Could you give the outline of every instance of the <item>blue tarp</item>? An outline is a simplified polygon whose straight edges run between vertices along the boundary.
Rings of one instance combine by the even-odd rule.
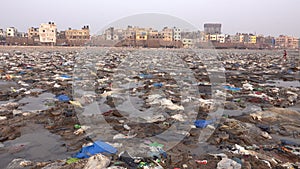
[[[66,102],[70,101],[70,98],[66,95],[62,94],[57,96],[56,95],[56,99],[60,100],[58,101]]]
[[[196,120],[194,123],[194,125],[198,128],[206,128],[207,126],[208,125],[213,123],[215,121],[213,120]]]
[[[75,158],[79,158],[80,159],[85,158],[89,158],[91,156],[101,153],[115,154],[117,151],[118,150],[114,147],[106,143],[99,140],[99,141],[94,142],[94,144],[90,146],[83,147],[79,152],[74,155]]]

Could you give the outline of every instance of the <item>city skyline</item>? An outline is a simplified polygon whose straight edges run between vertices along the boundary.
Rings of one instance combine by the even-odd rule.
[[[0,27],[4,29],[13,26],[22,32],[26,32],[29,27],[37,27],[41,23],[52,21],[58,25],[58,30],[63,30],[69,28],[79,28],[83,25],[90,25],[91,29],[91,34],[95,34],[115,21],[128,16],[145,13],[152,13],[168,15],[177,18],[179,18],[194,26],[199,30],[203,30],[203,23],[222,23],[223,27],[223,32],[227,34],[233,34],[240,32],[261,34],[274,36],[283,35],[287,35],[300,37],[300,23],[296,22],[296,17],[300,15],[300,11],[296,9],[300,4],[298,0],[289,0],[289,2],[277,0],[258,1],[258,0],[249,1],[227,0],[229,1],[211,0],[196,1],[192,0],[184,2],[178,0],[161,2],[157,0],[152,0],[151,3],[143,3],[140,1],[131,0],[125,1],[118,1],[114,0],[108,1],[102,1],[90,0],[84,1],[80,0],[75,2],[70,0],[60,1],[55,0],[51,1],[40,1],[33,0],[23,1],[13,0],[2,2],[2,6],[6,6],[0,12],[2,16]],[[148,23],[154,26],[157,21],[154,20],[155,23]]]

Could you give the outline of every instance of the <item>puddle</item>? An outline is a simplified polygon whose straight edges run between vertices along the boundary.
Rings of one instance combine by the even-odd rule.
[[[56,96],[50,93],[43,93],[37,97],[29,97],[23,98],[18,102],[21,103],[28,103],[21,107],[20,108],[22,111],[31,112],[46,110],[50,107],[48,106],[46,106],[45,103],[48,100],[54,100],[52,99]]]
[[[11,89],[11,87],[16,87],[17,85],[17,83],[8,81],[0,81],[0,90],[1,92],[10,91]]]
[[[289,87],[300,87],[300,82],[298,81],[289,81],[277,80],[273,80],[271,81],[267,81],[267,83],[263,84],[267,86],[284,87],[282,88]]]
[[[55,160],[59,159],[63,159],[71,155],[71,152],[67,152],[67,148],[62,146],[64,143],[60,140],[60,136],[52,134],[41,126],[36,124],[23,128],[21,137],[11,141],[4,142],[4,148],[1,148],[0,161],[0,168],[5,168],[13,159],[18,158],[23,158],[27,160],[42,161]]]

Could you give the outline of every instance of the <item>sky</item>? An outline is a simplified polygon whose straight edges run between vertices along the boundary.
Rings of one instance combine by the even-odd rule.
[[[38,27],[40,23],[46,23],[51,20],[56,23],[59,30],[64,30],[69,28],[80,29],[85,25],[89,25],[91,29],[91,33],[94,34],[101,32],[104,28],[114,23],[133,25],[155,25],[152,27],[163,27],[165,22],[167,26],[183,26],[190,25],[199,30],[203,30],[204,23],[222,23],[222,32],[226,34],[234,34],[238,32],[245,33],[251,33],[276,36],[283,34],[293,36],[300,37],[300,24],[299,20],[300,14],[300,0],[147,0],[52,0],[1,0],[0,21],[0,28],[6,28],[12,26],[16,27],[20,31],[26,31],[30,27]]]

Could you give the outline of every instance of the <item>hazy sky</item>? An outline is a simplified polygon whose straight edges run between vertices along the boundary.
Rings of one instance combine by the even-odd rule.
[[[195,26],[200,30],[203,30],[203,23],[222,23],[222,33],[234,34],[238,32],[252,33],[276,36],[282,34],[300,37],[300,24],[299,20],[300,14],[300,0],[147,0],[76,0],[1,0],[0,21],[0,28],[5,28],[11,26],[15,27],[21,31],[26,31],[30,26],[38,27],[40,23],[54,21],[57,25],[59,30],[63,30],[69,27],[79,29],[86,24],[90,25],[92,33],[96,33],[106,26],[119,19],[133,15],[145,13],[154,13],[170,15],[182,19]],[[158,17],[158,20],[163,21],[164,17]],[[153,18],[149,23],[154,22]]]

